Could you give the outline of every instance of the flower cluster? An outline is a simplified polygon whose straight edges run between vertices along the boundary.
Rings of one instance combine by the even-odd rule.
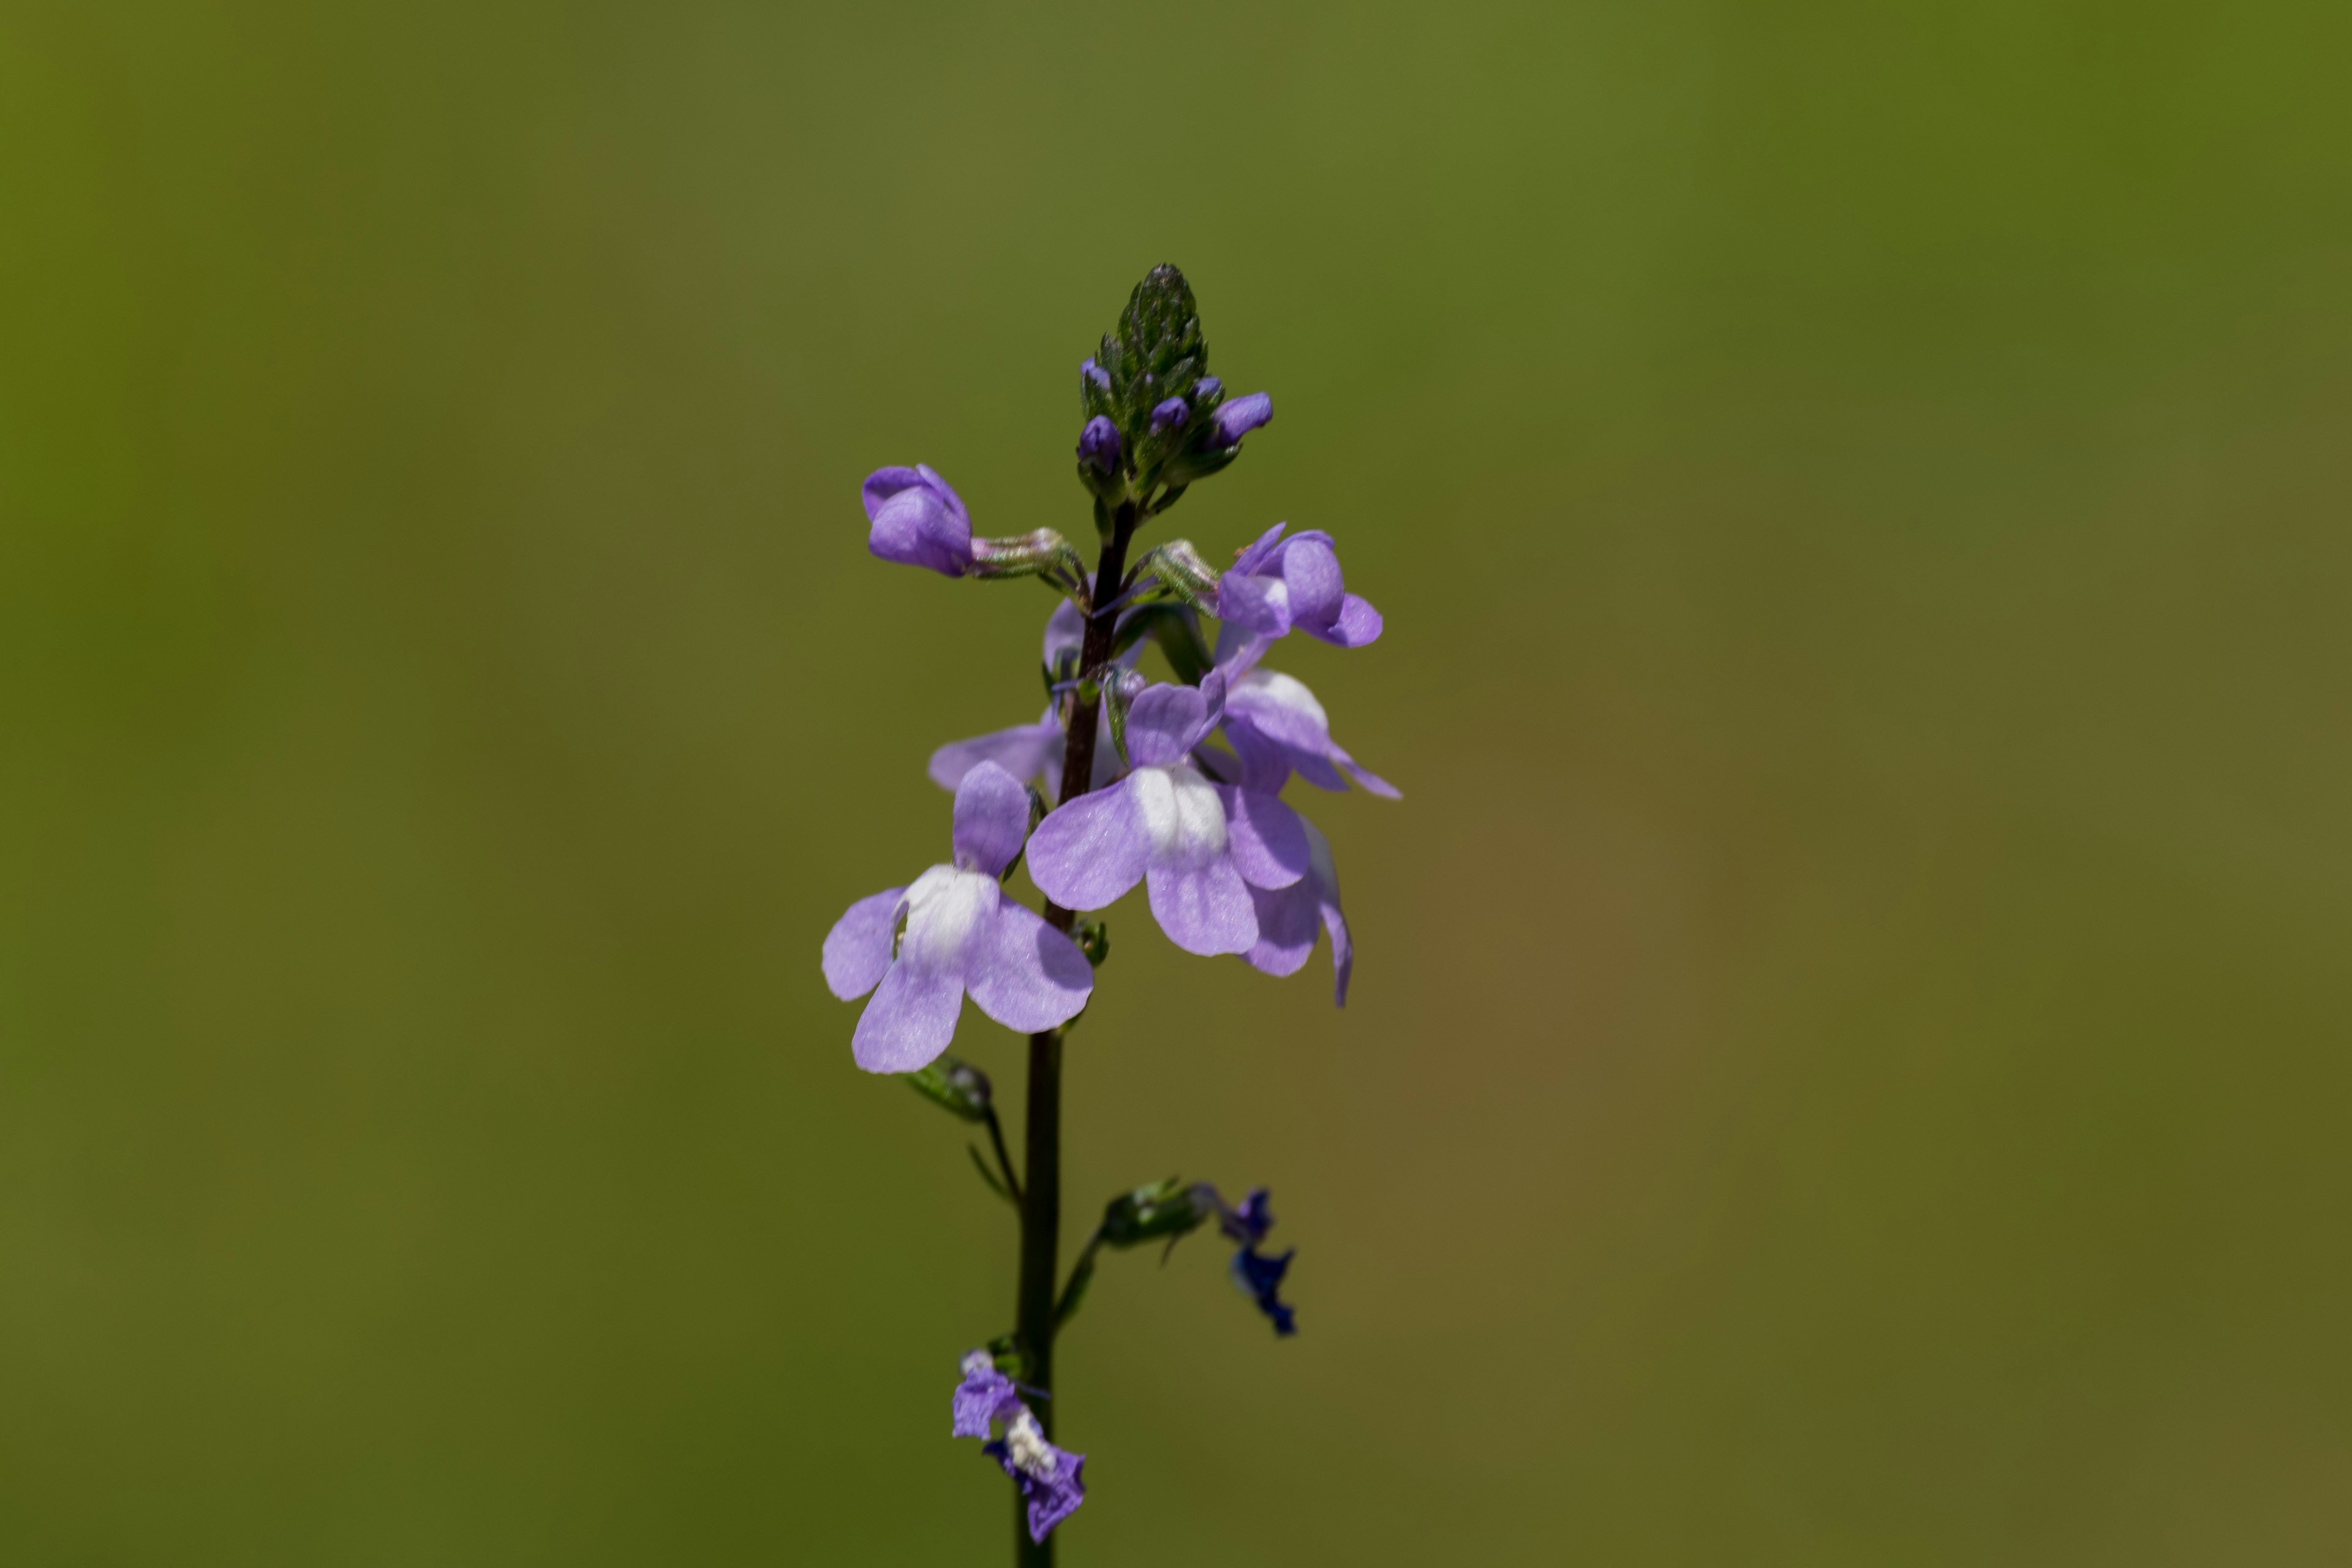
[[[1034,1037],[1030,1107],[1058,1105],[1060,1034],[1088,1007],[1109,934],[1092,915],[1140,887],[1155,923],[1180,950],[1234,958],[1270,976],[1296,974],[1328,934],[1337,1004],[1345,1006],[1355,957],[1330,840],[1285,795],[1290,783],[1395,800],[1400,793],[1337,742],[1327,710],[1304,682],[1266,660],[1295,632],[1338,648],[1363,648],[1382,636],[1383,616],[1348,585],[1332,535],[1276,522],[1217,570],[1182,538],[1129,552],[1138,531],[1232,462],[1274,414],[1269,393],[1230,395],[1208,364],[1192,291],[1179,272],[1160,267],[1137,287],[1115,330],[1080,366],[1076,468],[1102,546],[1093,568],[1053,529],[982,538],[955,488],[929,465],[877,468],[862,489],[872,555],[954,579],[1036,578],[1056,593],[1040,652],[1046,706],[1037,720],[938,746],[928,776],[953,795],[949,859],[850,905],[824,941],[823,975],[836,997],[867,999],[851,1037],[855,1062],[870,1072],[898,1074],[959,1120],[985,1127],[995,1163],[971,1148],[984,1182],[1022,1212],[1024,1261],[1018,1331],[991,1346],[1036,1388],[1013,1383],[989,1350],[966,1355],[953,1402],[953,1433],[979,1438],[1021,1490],[1030,1540],[1040,1543],[1084,1501],[1083,1457],[1055,1447],[1024,1395],[1050,1397],[1054,1337],[1084,1299],[1098,1254],[1176,1239],[1213,1221],[1233,1247],[1231,1275],[1280,1337],[1296,1333],[1296,1311],[1280,1295],[1294,1253],[1264,1250],[1273,1221],[1265,1188],[1229,1205],[1213,1186],[1170,1178],[1113,1198],[1064,1286],[1055,1289],[1059,1170],[1054,1116],[1031,1115],[1027,1185],[1004,1141],[986,1075],[946,1053],[968,998],[994,1023]],[[1017,900],[1006,884],[1022,865],[1047,902],[1043,917]],[[1142,660],[1156,649],[1167,679],[1147,678]]]

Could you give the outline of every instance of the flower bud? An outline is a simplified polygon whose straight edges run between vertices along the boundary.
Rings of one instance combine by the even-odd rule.
[[[1099,391],[1107,394],[1112,389],[1111,376],[1090,357],[1082,362],[1081,369],[1083,376]]]
[[[1105,475],[1115,472],[1119,465],[1122,447],[1119,433],[1116,426],[1107,416],[1096,416],[1084,426],[1077,446],[1077,454],[1081,461]]]
[[[1181,427],[1190,416],[1191,407],[1182,397],[1170,397],[1159,403],[1152,410],[1150,419],[1150,427],[1152,434],[1163,434],[1170,430]]]
[[[1260,392],[1225,402],[1217,409],[1213,418],[1213,445],[1222,447],[1229,447],[1238,444],[1245,435],[1269,423],[1272,416],[1271,394]]]
[[[1131,1247],[1150,1240],[1179,1237],[1198,1227],[1210,1215],[1196,1200],[1194,1190],[1175,1177],[1123,1194],[1107,1205],[1099,1234],[1103,1244],[1118,1248]]]
[[[1204,403],[1217,396],[1223,388],[1221,379],[1214,376],[1203,376],[1195,383],[1192,395],[1195,403]]]

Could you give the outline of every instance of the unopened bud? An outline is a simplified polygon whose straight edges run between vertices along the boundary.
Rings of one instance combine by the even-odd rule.
[[[1081,461],[1105,475],[1114,473],[1119,466],[1122,446],[1118,426],[1106,416],[1097,416],[1088,421],[1082,430],[1077,446],[1077,454]]]

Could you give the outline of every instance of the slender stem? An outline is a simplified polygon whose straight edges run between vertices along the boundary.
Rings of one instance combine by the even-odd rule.
[[[992,1106],[987,1111],[986,1121],[999,1166],[1009,1191],[1017,1205],[1023,1201],[1023,1184],[1013,1165],[1003,1134],[1000,1120]]]
[[[1016,1331],[1027,1362],[1024,1381],[1048,1397],[1038,1401],[1034,1413],[1049,1439],[1056,1424],[1053,1368],[1060,1204],[1060,1126],[1063,1032],[1057,1029],[1031,1036],[1030,1047]],[[1143,512],[1132,502],[1118,507],[1098,560],[1093,603],[1097,607],[1088,619],[1079,665],[1080,677],[1093,675],[1097,691],[1114,646],[1118,608],[1115,601],[1125,570],[1128,546]],[[1058,799],[1066,803],[1087,792],[1093,773],[1099,698],[1087,698],[1083,688],[1072,700]],[[1032,1542],[1024,1505],[1015,1488],[1016,1568],[1053,1568],[1053,1542]],[[1075,920],[1073,912],[1047,900],[1043,916],[1058,930],[1067,933]]]

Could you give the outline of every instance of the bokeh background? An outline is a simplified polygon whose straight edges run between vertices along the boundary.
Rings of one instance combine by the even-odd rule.
[[[992,533],[1086,524],[1070,467],[1076,363],[1151,263],[1188,269],[1223,375],[1275,393],[1277,421],[1168,521],[1217,559],[1276,519],[1330,530],[1391,629],[1370,650],[1282,649],[1403,803],[1294,791],[1334,839],[1362,956],[1349,1007],[1331,1008],[1325,956],[1290,983],[1172,952],[1133,900],[1070,1060],[1070,1226],[1119,1187],[1171,1173],[1274,1189],[1304,1331],[1276,1343],[1204,1245],[1112,1261],[1065,1345],[1063,1436],[1093,1456],[1069,1563],[2335,1563],[2352,1556],[2350,1153],[2352,289],[2352,12],[2328,5],[1779,4],[1091,6],[15,4],[0,39],[0,1558],[29,1565],[1002,1562],[1003,1483],[944,1420],[956,1354],[1008,1324],[1014,1226],[967,1168],[960,1127],[853,1065],[815,955],[839,910],[943,852],[948,805],[921,772],[936,743],[1034,717],[1038,588],[950,583],[867,559],[857,482],[886,462],[940,467]],[[961,1048],[1014,1086],[1019,1043],[968,1012]]]

